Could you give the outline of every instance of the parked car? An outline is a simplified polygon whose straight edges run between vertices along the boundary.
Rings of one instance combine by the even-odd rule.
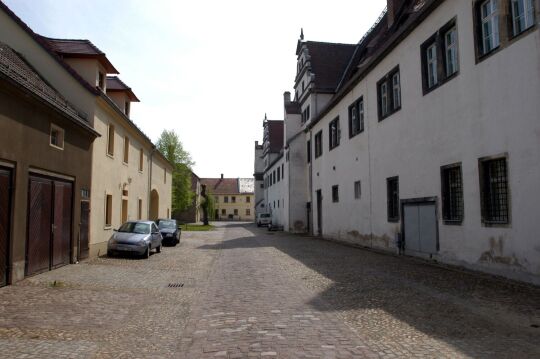
[[[161,252],[162,244],[162,236],[156,224],[151,221],[129,221],[120,226],[111,237],[108,242],[107,255],[111,256],[118,253],[133,253],[148,258],[152,250],[155,249],[157,253]]]
[[[271,215],[268,213],[258,213],[257,216],[256,222],[258,227],[263,226],[267,226],[271,224]]]
[[[181,234],[181,229],[178,223],[175,219],[158,219],[156,222],[163,238],[163,244],[176,246],[180,242]]]

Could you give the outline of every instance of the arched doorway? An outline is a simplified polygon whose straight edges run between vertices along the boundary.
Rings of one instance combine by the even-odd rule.
[[[159,215],[159,195],[158,193],[155,189],[151,191],[150,206],[150,220],[154,220],[158,219]]]

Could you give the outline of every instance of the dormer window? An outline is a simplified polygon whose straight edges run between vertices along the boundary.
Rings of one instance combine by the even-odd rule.
[[[105,90],[105,74],[101,72],[98,72],[98,87],[103,90]]]
[[[125,115],[129,117],[130,111],[130,103],[129,101],[125,101],[124,111]]]

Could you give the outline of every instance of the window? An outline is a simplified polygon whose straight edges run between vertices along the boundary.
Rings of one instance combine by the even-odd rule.
[[[238,209],[234,209],[234,215],[237,216],[238,214]]]
[[[282,164],[281,167],[281,174],[283,180],[285,176],[284,168],[284,164]]]
[[[421,45],[422,79],[422,86],[424,95],[451,79],[457,73],[459,69],[457,36],[456,19],[452,19]]]
[[[251,213],[250,209],[246,209],[246,213],[245,211],[246,216],[250,216],[251,214]]]
[[[231,203],[236,203],[236,197],[235,196],[231,196]]]
[[[110,124],[108,127],[108,137],[107,150],[107,154],[111,156],[114,156],[114,141],[115,129],[114,125]]]
[[[315,158],[317,158],[321,156],[322,154],[322,130],[315,135]]]
[[[518,35],[534,25],[534,9],[533,0],[511,0],[512,31],[514,36]]]
[[[460,223],[463,219],[463,195],[462,172],[460,163],[455,165],[446,166],[441,168],[442,205],[443,219],[446,222],[451,222]]]
[[[219,197],[218,196],[214,196],[215,203],[219,203]]]
[[[437,72],[438,72],[437,68],[438,64],[437,59],[437,48],[435,43],[428,47],[426,54],[427,68],[427,74],[428,88],[432,88],[434,86],[438,84]]]
[[[310,106],[308,105],[304,110],[301,115],[301,119],[302,123],[303,123],[307,122],[310,118]]]
[[[390,178],[387,178],[387,216],[388,222],[395,222],[399,221],[399,188],[398,177],[394,177]]]
[[[308,140],[307,143],[307,162],[310,163],[311,161],[311,140]]]
[[[106,196],[105,207],[105,225],[106,227],[110,227],[112,224],[112,195],[107,194]]]
[[[142,199],[138,199],[138,209],[137,214],[139,215],[137,215],[139,220],[142,219]]]
[[[339,202],[339,189],[338,185],[334,185],[333,187],[332,185],[332,202],[336,203]]]
[[[481,198],[482,218],[484,223],[501,224],[509,224],[509,199],[508,182],[506,158],[500,158],[491,160],[480,160]]]
[[[281,169],[279,166],[277,169],[277,181],[279,182],[281,178]]]
[[[340,134],[339,117],[337,117],[329,123],[329,149],[331,150],[336,147],[339,146],[340,140]]]
[[[278,198],[277,204],[277,208],[281,207],[280,206],[280,201]]]
[[[246,196],[246,203],[250,203],[251,201],[251,197],[250,196]]]
[[[228,196],[224,196],[224,203],[228,203],[229,201],[229,197]]]
[[[377,86],[378,88],[378,101],[379,121],[380,121],[401,109],[401,87],[399,66],[397,66],[378,82]]]
[[[348,111],[349,113],[349,137],[351,138],[364,131],[364,109],[363,96],[357,100],[350,106]]]
[[[127,164],[129,161],[129,139],[126,135],[124,138],[124,149],[123,162]]]
[[[361,195],[361,181],[355,181],[354,184],[354,198],[356,199],[360,199]]]
[[[221,210],[221,214],[225,216],[226,215],[226,211],[227,210],[223,209]]]
[[[480,21],[481,31],[480,33],[481,55],[484,55],[492,51],[499,46],[500,42],[499,33],[499,0],[486,0],[481,3],[480,8]]]
[[[125,105],[124,110],[125,115],[129,117],[130,111],[130,103],[129,101],[125,101]]]
[[[52,124],[51,123],[50,130],[50,145],[58,149],[64,149],[64,130],[56,125]]]
[[[272,176],[273,174],[273,178],[272,181],[275,185],[276,181],[276,170],[274,170]]]
[[[98,72],[98,87],[103,90],[105,90],[105,74],[101,72]]]
[[[142,148],[141,148],[139,152],[139,171],[142,172],[144,167],[143,168],[144,162],[144,152]]]

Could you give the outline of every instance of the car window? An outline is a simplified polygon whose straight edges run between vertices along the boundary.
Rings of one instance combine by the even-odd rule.
[[[152,224],[152,231],[155,232],[159,232],[158,227],[154,224]]]
[[[158,225],[160,229],[176,229],[176,222],[171,220],[162,220],[160,221],[159,221]]]
[[[129,233],[142,234],[146,234],[150,233],[150,227],[147,223],[131,222],[126,222],[128,223],[124,223],[119,229],[118,232]]]

